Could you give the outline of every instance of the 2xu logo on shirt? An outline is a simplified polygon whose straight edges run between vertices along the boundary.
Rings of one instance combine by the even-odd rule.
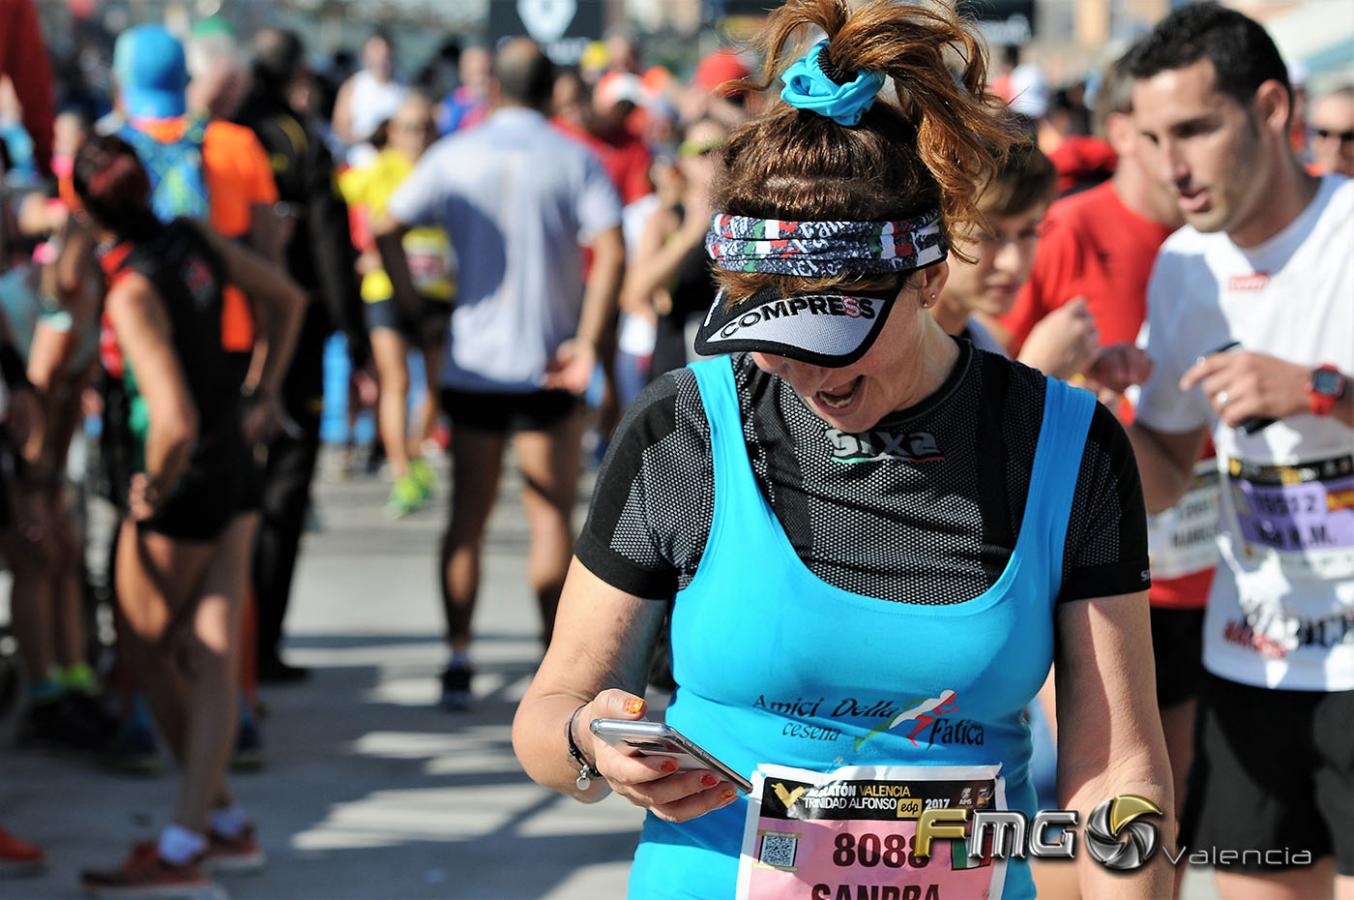
[[[848,433],[826,426],[824,435],[831,449],[831,458],[835,463],[850,464],[887,459],[916,463],[942,462],[944,458],[935,436],[929,432],[908,432],[877,429],[862,433]]]

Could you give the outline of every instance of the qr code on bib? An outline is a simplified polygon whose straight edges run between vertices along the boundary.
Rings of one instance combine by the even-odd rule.
[[[759,862],[764,865],[784,869],[794,869],[799,833],[764,832],[762,836],[759,857]]]

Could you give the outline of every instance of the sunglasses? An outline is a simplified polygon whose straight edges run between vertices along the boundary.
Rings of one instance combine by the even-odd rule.
[[[1354,129],[1339,131],[1317,127],[1313,127],[1308,130],[1316,137],[1323,139],[1329,139],[1334,138],[1343,143],[1349,143],[1354,142]]]

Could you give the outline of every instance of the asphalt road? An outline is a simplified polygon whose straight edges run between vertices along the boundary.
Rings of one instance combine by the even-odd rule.
[[[508,726],[539,656],[537,615],[522,576],[527,537],[515,477],[508,477],[485,544],[484,586],[478,620],[476,708],[468,714],[436,711],[437,676],[445,660],[435,569],[435,547],[446,497],[416,516],[394,523],[383,518],[384,483],[370,478],[344,482],[323,476],[317,484],[319,529],[306,537],[289,628],[288,658],[313,669],[313,677],[301,686],[265,690],[267,767],[233,780],[242,802],[257,819],[270,864],[262,874],[221,881],[232,898],[363,900],[394,898],[604,898],[624,896],[626,873],[642,815],[617,797],[589,807],[552,795],[529,782],[512,756]],[[115,862],[134,840],[157,835],[171,807],[175,784],[171,773],[149,779],[111,776],[75,759],[0,750],[0,822],[45,845],[51,858],[49,873],[38,879],[0,882],[0,898],[75,898],[80,867]],[[1188,900],[1214,897],[1206,872],[1195,872],[1185,883]]]
[[[445,655],[434,566],[445,497],[414,517],[391,523],[381,514],[386,488],[379,480],[321,481],[317,485],[319,531],[307,535],[289,622],[289,660],[313,668],[313,677],[301,686],[265,689],[267,768],[232,780],[244,805],[257,819],[269,864],[262,875],[221,880],[232,898],[362,898],[592,898],[621,896],[642,814],[616,797],[587,807],[539,789],[520,771],[510,746],[510,718],[540,656],[537,614],[522,575],[527,536],[514,479],[505,479],[504,500],[487,540],[476,661],[478,703],[470,713],[450,714],[433,709]],[[165,821],[175,793],[172,772],[151,779],[111,776],[70,758],[6,750],[0,756],[0,822],[47,847],[50,869],[44,878],[0,881],[0,897],[77,898],[79,868],[115,862],[136,839],[153,837]]]

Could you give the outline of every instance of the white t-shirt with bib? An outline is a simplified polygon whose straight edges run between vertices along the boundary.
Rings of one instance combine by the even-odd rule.
[[[1235,340],[1241,348],[1309,367],[1332,363],[1347,375],[1354,373],[1354,180],[1327,175],[1310,205],[1286,228],[1259,247],[1240,249],[1224,233],[1202,234],[1187,226],[1165,241],[1154,268],[1148,294],[1149,352],[1156,367],[1139,400],[1138,421],[1155,430],[1172,434],[1211,427],[1223,486],[1219,546],[1222,562],[1210,596],[1205,625],[1205,667],[1214,674],[1241,683],[1280,689],[1323,691],[1354,690],[1354,430],[1334,418],[1304,414],[1283,419],[1250,436],[1219,422],[1200,386],[1183,392],[1177,382],[1196,360]]]

